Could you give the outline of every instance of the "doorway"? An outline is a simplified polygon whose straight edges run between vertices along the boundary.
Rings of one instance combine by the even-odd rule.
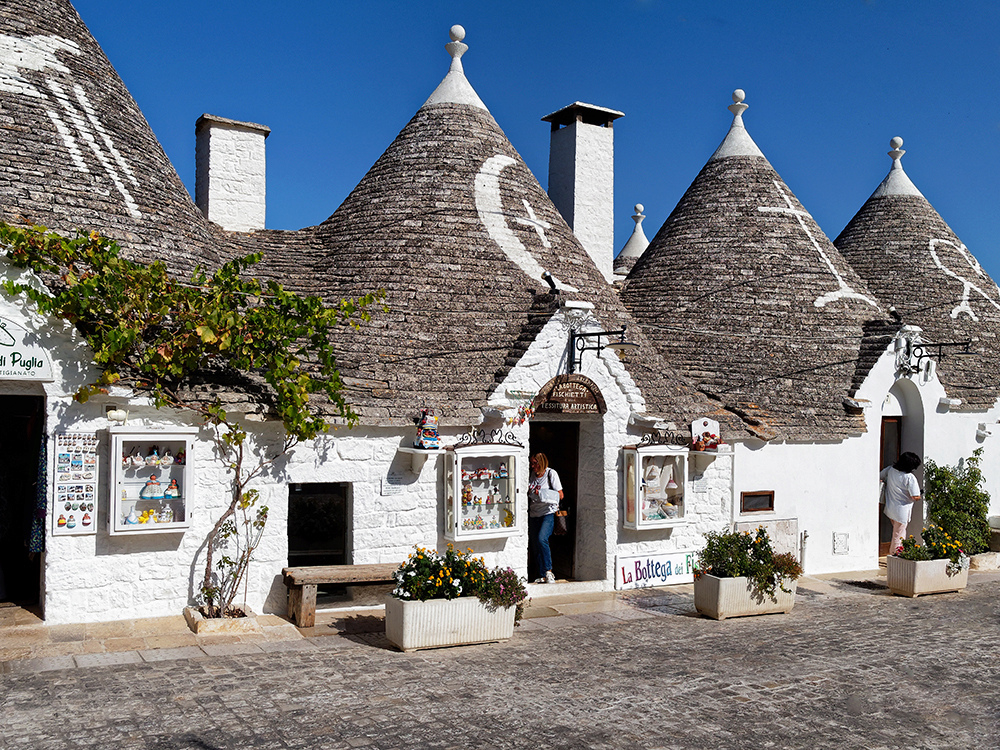
[[[880,470],[892,465],[898,460],[901,452],[900,448],[902,436],[902,416],[887,416],[882,418],[881,433]],[[892,536],[892,523],[884,513],[884,506],[880,505],[879,510],[878,556],[883,557],[889,554],[889,548]]]
[[[556,471],[563,485],[564,495],[561,508],[569,512],[567,519],[568,533],[560,536],[553,535],[550,539],[554,575],[558,579],[574,580],[575,576],[576,533],[577,517],[579,437],[580,427],[579,422],[541,422],[533,419],[529,424],[529,454],[542,452],[548,457],[550,467]],[[536,564],[529,553],[529,581],[545,574],[536,570]]]
[[[348,564],[348,501],[349,485],[345,483],[304,483],[289,485],[287,532],[288,536],[288,567]],[[319,591],[329,594],[341,594],[345,591],[342,585],[320,585]]]
[[[0,601],[16,603],[21,606],[38,605],[40,589],[40,553],[28,550],[38,499],[39,456],[44,430],[44,398],[39,396],[0,396],[0,424],[4,425],[0,433]]]

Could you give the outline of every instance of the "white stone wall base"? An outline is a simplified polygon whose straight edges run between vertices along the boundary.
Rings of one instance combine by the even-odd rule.
[[[720,578],[705,574],[696,579],[694,584],[695,606],[699,613],[713,619],[720,620],[733,617],[777,613],[787,613],[793,608],[797,582],[785,580],[784,584],[791,592],[786,592],[777,587],[774,600],[766,595],[759,601],[746,577]]]
[[[404,652],[421,649],[473,644],[509,640],[513,635],[515,607],[506,607],[491,611],[476,597],[462,597],[451,600],[405,601],[390,596],[386,601],[385,612],[386,637],[391,643]]]
[[[943,559],[920,561],[913,561],[889,555],[886,559],[887,567],[887,584],[892,593],[903,596],[914,597],[925,594],[949,592],[954,592],[966,588],[968,580],[968,567],[953,575],[947,572],[948,559]]]

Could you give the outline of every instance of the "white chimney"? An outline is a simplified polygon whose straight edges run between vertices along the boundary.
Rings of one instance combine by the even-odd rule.
[[[265,126],[204,114],[196,121],[196,204],[206,218],[227,230],[246,232],[265,228],[265,141],[271,130]]]
[[[613,278],[614,234],[614,184],[613,121],[625,115],[621,112],[580,102],[576,102],[541,119],[551,123],[551,131],[548,192],[551,199],[609,283]]]

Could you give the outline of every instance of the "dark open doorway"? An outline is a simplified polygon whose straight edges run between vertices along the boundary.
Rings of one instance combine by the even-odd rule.
[[[288,525],[288,567],[348,564],[348,497],[349,485],[344,483],[289,484]],[[344,586],[321,585],[319,591],[329,594],[343,594]]]
[[[16,603],[24,607],[38,604],[40,588],[40,554],[29,552],[29,542],[38,499],[39,454],[44,428],[44,398],[35,396],[0,396],[0,517],[0,601]]]
[[[550,540],[553,562],[553,572],[557,579],[573,579],[575,575],[575,559],[578,485],[579,422],[540,422],[533,419],[530,424],[530,454],[543,453],[548,457],[550,466],[558,473],[563,486],[565,496],[561,507],[568,511],[568,534],[560,536],[553,535]],[[534,560],[529,559],[529,581],[545,573],[536,571]]]
[[[892,465],[899,459],[902,433],[902,417],[898,416],[882,417],[881,434],[881,445],[880,470]],[[889,548],[892,537],[892,523],[884,513],[884,506],[880,504],[879,518],[878,555],[881,557],[889,554]]]

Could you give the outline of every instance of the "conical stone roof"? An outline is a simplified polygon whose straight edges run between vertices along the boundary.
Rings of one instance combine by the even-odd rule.
[[[319,227],[294,233],[258,232],[247,242],[267,248],[267,268],[290,287],[325,294],[331,302],[378,289],[385,289],[388,312],[378,312],[357,330],[346,330],[337,343],[339,364],[349,389],[349,400],[367,424],[408,425],[421,407],[435,407],[443,424],[477,425],[491,394],[520,359],[565,298],[592,303],[598,320],[609,329],[627,325],[630,337],[644,346],[627,364],[631,376],[641,389],[647,412],[666,415],[680,423],[704,414],[714,414],[719,407],[677,379],[639,330],[521,158],[455,63],[466,48],[455,28],[449,48],[454,60],[447,78],[410,121],[335,213]],[[561,294],[553,294],[541,274],[549,271]],[[743,427],[730,417],[728,430]]]
[[[893,306],[904,324],[920,326],[923,340],[934,343],[972,342],[973,356],[954,356],[955,348],[946,348],[936,371],[949,396],[963,400],[961,408],[984,409],[994,405],[1000,392],[1000,350],[997,343],[1000,330],[1000,290],[974,257],[907,176],[902,167],[902,139],[894,138],[891,142],[893,163],[888,175],[836,239],[835,245],[886,307]]]
[[[189,268],[194,262],[214,263],[222,231],[210,226],[194,205],[143,116],[102,51],[68,0],[5,0],[0,5],[0,219],[10,222],[25,221],[69,233],[76,229],[96,230],[121,242],[132,257],[151,257],[169,261],[172,267]]]
[[[704,391],[718,397],[727,407],[760,423],[761,432],[773,437],[808,440],[838,439],[865,429],[862,416],[843,402],[854,390],[865,322],[886,317],[882,308],[759,150],[742,123],[743,91],[734,92],[733,125],[717,151],[703,168],[629,274],[622,291],[622,300],[666,357]]]

